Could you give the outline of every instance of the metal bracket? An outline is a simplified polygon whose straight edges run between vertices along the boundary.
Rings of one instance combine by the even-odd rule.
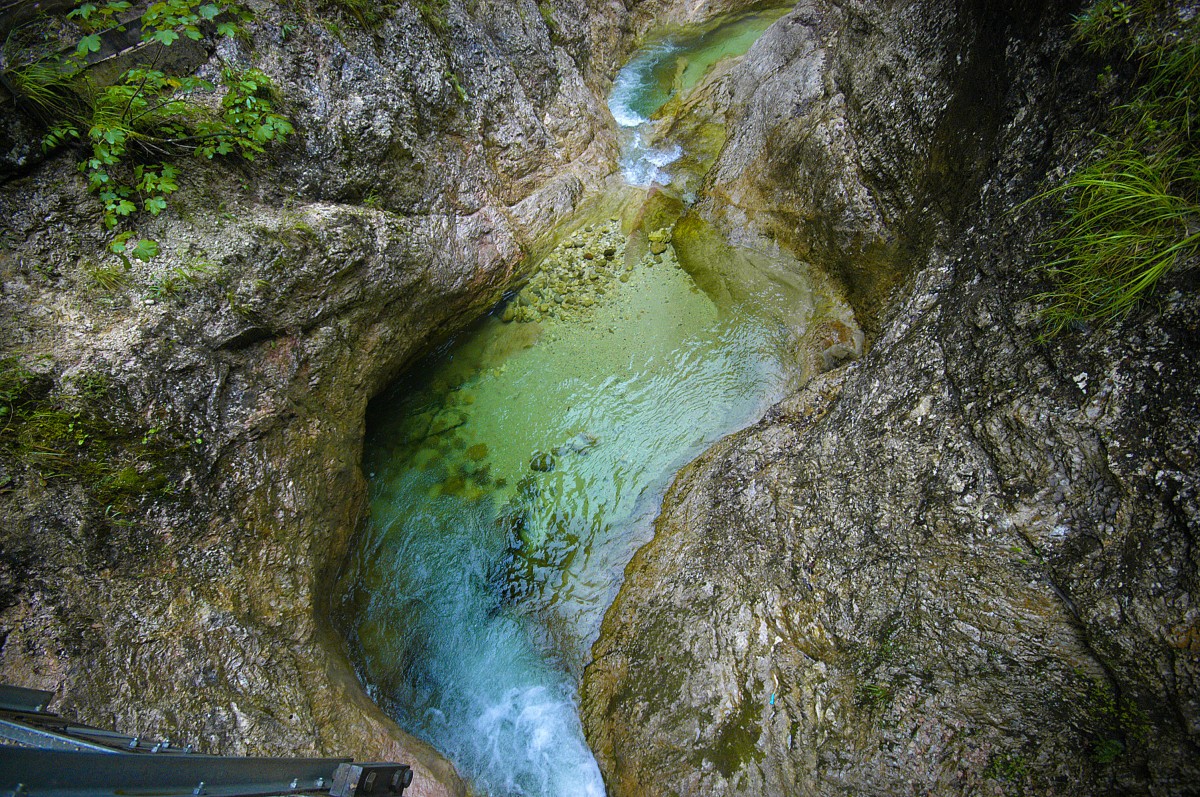
[[[330,797],[357,797],[361,795],[402,795],[405,788],[411,784],[413,777],[411,768],[402,764],[376,762],[374,763],[346,763],[338,765],[330,792]]]

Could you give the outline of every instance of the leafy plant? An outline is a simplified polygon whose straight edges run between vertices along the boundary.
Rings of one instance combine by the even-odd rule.
[[[122,27],[120,20],[131,7],[127,1],[102,3],[82,2],[69,15],[84,31],[71,57],[52,55],[34,59],[11,72],[22,102],[45,121],[44,150],[77,144],[85,150],[79,167],[102,204],[104,227],[113,231],[139,212],[157,216],[168,208],[168,196],[178,190],[181,170],[169,160],[192,152],[208,159],[230,153],[251,161],[269,145],[282,141],[294,131],[288,120],[274,110],[270,80],[258,70],[239,70],[226,66],[222,71],[223,94],[219,113],[212,113],[194,97],[216,91],[217,86],[195,77],[169,75],[151,65],[129,69],[114,85],[94,87],[84,70],[86,56],[99,50],[103,32]],[[237,3],[215,3],[198,0],[163,0],[149,4],[140,16],[142,40],[167,47],[182,38],[199,41],[209,31],[226,36],[239,34],[238,21],[249,17]],[[129,258],[147,260],[159,253],[158,243],[129,231],[115,235],[108,248],[128,265]]]
[[[270,79],[262,72],[254,69],[239,71],[227,67],[222,73],[224,82],[228,89],[221,102],[222,114],[220,118],[203,120],[197,125],[196,136],[202,141],[196,148],[195,153],[211,160],[215,155],[238,154],[244,159],[253,161],[257,155],[265,152],[266,145],[282,141],[293,132],[293,127],[287,119],[274,111],[271,97],[272,87]]]

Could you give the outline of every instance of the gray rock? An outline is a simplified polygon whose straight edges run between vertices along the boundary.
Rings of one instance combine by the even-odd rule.
[[[539,472],[549,472],[555,469],[556,463],[556,457],[553,453],[545,452],[537,452],[530,458],[530,469]]]
[[[259,4],[248,43],[224,42],[199,74],[213,78],[224,64],[253,64],[269,74],[297,132],[251,166],[184,159],[179,190],[162,216],[135,218],[136,229],[163,244],[159,258],[133,267],[114,290],[97,290],[89,270],[115,264],[71,152],[42,160],[26,124],[0,113],[0,170],[22,175],[1,184],[0,357],[19,356],[41,368],[56,401],[93,376],[110,386],[98,411],[133,437],[113,442],[116,458],[152,427],[170,446],[162,463],[174,490],[111,506],[96,499],[96,487],[68,476],[45,481],[33,466],[3,450],[7,483],[0,497],[0,671],[5,681],[57,691],[57,709],[80,720],[192,744],[207,752],[291,755],[333,754],[412,763],[422,794],[462,794],[466,788],[447,761],[389,721],[358,684],[331,615],[334,576],[367,504],[360,461],[366,403],[430,345],[478,316],[523,275],[524,249],[590,196],[615,166],[616,143],[600,86],[619,54],[610,47],[624,12],[605,5],[557,4],[554,42],[536,7],[449,5],[444,31],[431,30],[413,5],[401,5],[372,32],[343,19],[339,32],[285,4]],[[201,262],[212,267],[183,298],[142,303],[156,279]],[[462,102],[448,72],[469,94]]]
[[[1200,637],[1196,636],[1199,529],[1195,440],[1200,439],[1200,363],[1194,355],[1200,311],[1192,277],[1176,276],[1159,305],[1110,331],[1078,332],[1044,344],[1029,300],[1040,288],[1028,272],[1048,220],[1020,202],[1046,188],[1046,171],[1079,161],[1091,144],[1076,132],[1092,123],[1091,68],[1068,50],[1069,13],[1054,6],[1015,16],[993,15],[981,4],[911,3],[802,4],[772,28],[733,72],[731,136],[695,210],[742,241],[776,240],[839,277],[877,336],[862,359],[817,378],[777,407],[757,426],[723,440],[680,473],[664,503],[654,540],[636,554],[595,646],[583,689],[584,724],[612,794],[815,795],[930,793],[1189,793],[1200,780]]]

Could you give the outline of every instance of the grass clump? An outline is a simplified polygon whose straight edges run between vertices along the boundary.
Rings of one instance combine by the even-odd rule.
[[[1115,109],[1114,123],[1124,134],[1102,137],[1089,163],[1044,196],[1066,204],[1065,214],[1052,228],[1046,244],[1050,257],[1043,267],[1054,287],[1038,296],[1049,335],[1055,334],[1078,322],[1105,322],[1125,316],[1145,299],[1164,275],[1192,261],[1200,251],[1200,162],[1195,115],[1200,96],[1200,26],[1155,32],[1148,21],[1138,28],[1139,11],[1135,4],[1102,2],[1077,19],[1077,35],[1099,52],[1122,46],[1130,46],[1136,84],[1133,100]]]
[[[984,778],[1016,784],[1022,783],[1028,773],[1028,766],[1023,756],[1018,753],[1009,752],[995,754],[990,758],[987,766],[983,773]]]

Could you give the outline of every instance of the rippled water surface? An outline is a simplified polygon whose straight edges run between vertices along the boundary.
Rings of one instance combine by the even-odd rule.
[[[343,613],[352,650],[371,695],[404,727],[442,750],[482,792],[493,795],[602,795],[603,783],[580,729],[577,689],[586,657],[629,558],[648,538],[664,492],[675,471],[719,437],[751,422],[782,394],[793,371],[790,331],[760,306],[717,306],[666,253],[660,263],[651,256],[623,263],[623,251],[611,258],[614,277],[584,314],[554,317],[553,309],[535,322],[504,322],[495,314],[421,363],[371,407],[364,457],[371,493],[370,522],[344,573]],[[629,107],[651,113],[649,100]]]

